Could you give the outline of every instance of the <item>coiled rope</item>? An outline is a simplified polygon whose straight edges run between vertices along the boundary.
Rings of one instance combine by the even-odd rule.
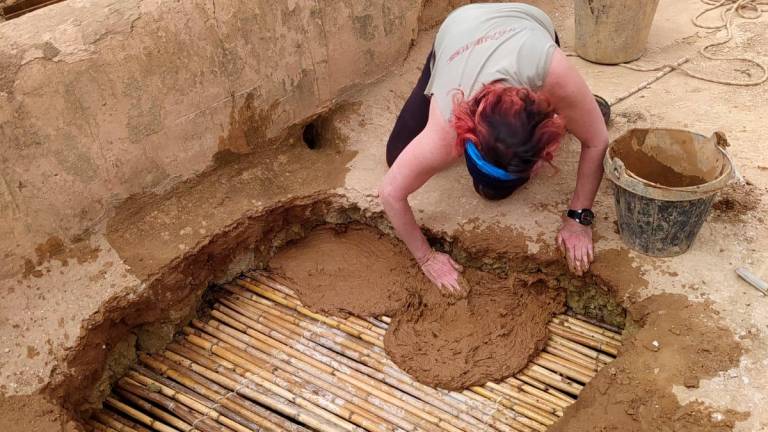
[[[760,78],[747,81],[724,79],[703,75],[685,68],[682,65],[690,61],[692,57],[685,57],[672,64],[665,64],[653,67],[647,67],[637,66],[631,63],[625,63],[620,66],[637,71],[645,72],[660,71],[665,69],[678,70],[694,78],[709,82],[727,85],[740,86],[756,86],[768,81],[768,67],[753,58],[747,57],[722,57],[713,55],[707,51],[714,47],[723,45],[733,40],[733,23],[736,16],[749,20],[756,20],[762,17],[764,12],[768,12],[768,0],[700,0],[708,7],[691,20],[697,28],[716,30],[726,29],[727,34],[725,39],[705,45],[698,52],[701,56],[714,61],[740,61],[753,64],[763,72]],[[721,22],[715,24],[705,24],[701,22],[702,17],[719,8]]]
[[[736,15],[748,20],[756,20],[762,17],[764,12],[768,12],[768,0],[700,0],[708,7],[701,12],[692,19],[694,25],[698,28],[716,30],[727,29],[727,35],[724,40],[707,44],[699,50],[699,54],[708,59],[716,61],[741,61],[751,63],[762,70],[762,76],[758,79],[747,81],[740,81],[723,79],[702,75],[684,68],[683,65],[691,60],[690,56],[684,57],[673,63],[668,63],[653,67],[644,67],[629,63],[623,63],[618,66],[637,71],[644,72],[660,71],[657,75],[623,94],[609,101],[611,107],[641,91],[673,71],[678,70],[696,79],[713,83],[736,86],[755,86],[765,83],[768,79],[768,67],[754,59],[746,57],[717,57],[707,52],[710,48],[726,44],[733,39],[733,20]],[[715,25],[701,24],[700,19],[705,15],[719,9],[721,22]]]

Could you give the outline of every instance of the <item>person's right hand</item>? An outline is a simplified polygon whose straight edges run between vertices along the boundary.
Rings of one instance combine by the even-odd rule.
[[[426,276],[443,292],[453,295],[461,295],[464,289],[459,282],[459,272],[463,271],[462,266],[457,263],[448,255],[431,249],[427,255],[418,260],[419,265]]]

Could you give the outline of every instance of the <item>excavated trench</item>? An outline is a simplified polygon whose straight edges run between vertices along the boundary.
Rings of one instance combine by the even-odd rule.
[[[85,424],[95,430],[306,430],[489,430],[544,431],[557,422],[588,382],[619,353],[626,314],[607,286],[594,277],[572,278],[557,257],[544,253],[529,257],[524,242],[496,239],[505,245],[497,249],[486,234],[467,232],[452,238],[435,232],[429,238],[435,247],[453,255],[464,267],[470,292],[464,297],[445,296],[421,275],[401,243],[393,238],[382,214],[364,211],[336,194],[297,199],[243,219],[158,274],[142,298],[103,310],[106,319],[93,327],[94,341],[110,348],[102,374],[89,376],[95,387],[72,387],[65,397],[74,402]],[[90,356],[87,345],[80,351],[81,359]],[[70,363],[77,366],[77,354]]]

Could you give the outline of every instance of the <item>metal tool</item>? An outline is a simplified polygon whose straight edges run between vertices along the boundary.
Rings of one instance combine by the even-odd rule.
[[[745,267],[740,267],[735,270],[738,275],[743,279],[750,284],[759,291],[765,296],[768,296],[768,283],[758,277]]]

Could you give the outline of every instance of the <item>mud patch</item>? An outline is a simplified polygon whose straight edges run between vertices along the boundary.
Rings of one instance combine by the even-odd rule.
[[[63,266],[68,266],[70,261],[75,261],[80,264],[94,261],[98,256],[100,249],[96,246],[92,246],[88,240],[88,236],[84,234],[73,239],[71,243],[67,243],[58,236],[51,236],[44,242],[35,247],[36,258],[33,260],[29,258],[25,259],[23,277],[28,278],[29,276],[38,277],[43,277],[43,272],[40,267],[52,260],[58,261]]]
[[[744,220],[746,216],[759,209],[761,205],[763,192],[756,186],[748,184],[734,184],[720,192],[717,199],[712,206],[713,212],[713,216],[718,220],[729,222],[740,222]]]
[[[471,287],[469,295],[462,299],[445,296],[425,278],[402,243],[362,224],[335,228],[326,226],[312,232],[305,238],[279,252],[269,264],[292,281],[302,303],[317,311],[333,314],[368,316],[388,315],[393,317],[393,323],[385,338],[386,351],[398,366],[424,384],[450,389],[461,389],[510,376],[522,369],[534,355],[540,351],[548,335],[546,326],[552,315],[564,311],[566,291],[537,277],[524,276],[513,272],[504,277],[473,269],[467,270],[465,276]]]
[[[630,308],[629,313],[638,326],[634,336],[625,341],[619,357],[602,371],[582,392],[578,401],[552,430],[553,432],[634,431],[669,431],[708,432],[731,430],[735,421],[745,419],[747,414],[732,412],[717,412],[696,402],[681,406],[672,390],[673,386],[696,386],[699,380],[713,377],[716,373],[736,367],[743,352],[740,344],[733,336],[732,332],[717,321],[715,313],[707,303],[692,303],[683,295],[662,294],[650,297]]]
[[[402,244],[369,227],[356,224],[349,226],[326,226],[318,228],[301,241],[279,251],[269,263],[273,270],[289,277],[303,304],[316,311],[329,314],[344,315],[351,313],[360,316],[391,315],[405,306],[410,285],[424,285],[423,276],[409,258],[409,252]]]
[[[458,299],[443,295],[431,283],[420,287],[419,302],[396,316],[390,330],[385,337],[385,347],[392,360],[401,368],[427,385],[454,390],[458,390],[511,376],[523,368],[542,348],[548,336],[547,325],[552,316],[565,310],[565,290],[549,287],[541,280],[530,282],[521,277],[504,279],[487,273],[470,269],[464,275],[472,287],[467,298]]]

